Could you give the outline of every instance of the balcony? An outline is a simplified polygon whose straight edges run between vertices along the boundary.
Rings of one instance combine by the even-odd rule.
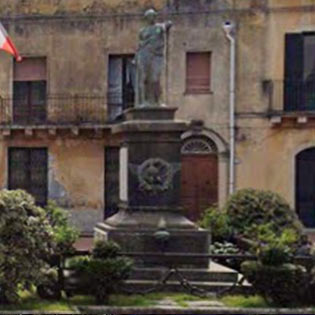
[[[48,96],[44,99],[35,100],[6,98],[0,98],[0,127],[25,127],[48,126],[88,126],[109,124],[114,122],[122,116],[123,109],[133,106],[130,100],[126,103],[111,94],[106,97],[80,95],[72,96],[62,95]]]
[[[278,80],[273,81],[268,81],[264,82],[264,89],[268,92],[269,100],[269,115],[272,123],[277,124],[281,123],[285,120],[295,121],[298,123],[304,123],[315,119],[315,81],[308,80],[304,81]]]
[[[93,96],[48,96],[44,99],[36,100],[31,102],[26,99],[8,99],[0,98],[0,124],[7,126],[13,125],[22,126],[55,125],[69,125],[92,124],[103,124],[107,123],[107,109],[106,98]]]

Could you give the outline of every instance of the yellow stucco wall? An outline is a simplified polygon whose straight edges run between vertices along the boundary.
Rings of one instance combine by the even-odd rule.
[[[86,231],[91,231],[95,223],[102,220],[104,216],[104,184],[105,147],[111,145],[118,145],[117,139],[113,137],[109,140],[107,135],[102,139],[98,139],[82,135],[79,137],[73,137],[70,132],[55,136],[48,136],[46,131],[36,131],[34,137],[26,138],[21,132],[20,136],[16,133],[8,138],[1,138],[0,143],[0,185],[1,188],[6,188],[8,184],[8,148],[13,147],[17,147],[32,148],[36,147],[47,148],[48,154],[48,199],[55,200],[60,205],[69,210],[73,218],[73,222]]]
[[[296,118],[272,127],[270,119],[267,115],[269,103],[269,94],[263,90],[263,81],[271,81],[274,86],[273,110],[283,110],[283,95],[282,82],[284,78],[285,33],[308,31],[315,31],[315,1],[292,0],[288,1],[282,0],[269,0],[269,12],[257,12],[253,15],[248,15],[246,19],[241,19],[240,24],[238,48],[238,77],[237,110],[239,114],[237,121],[237,148],[236,183],[238,189],[251,187],[276,191],[288,200],[295,208],[295,158],[297,153],[304,149],[315,146],[315,133],[314,124],[310,122],[304,125],[298,124]]]

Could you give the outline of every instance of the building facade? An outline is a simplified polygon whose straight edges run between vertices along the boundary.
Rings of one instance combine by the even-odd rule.
[[[315,197],[312,182],[315,177],[315,129],[313,119],[312,79],[315,25],[315,1],[311,0],[121,0],[26,0],[1,0],[0,17],[24,59],[23,63],[15,63],[12,58],[1,53],[0,64],[0,188],[22,188],[32,193],[39,204],[44,204],[51,199],[70,211],[74,222],[85,232],[90,233],[95,223],[117,211],[118,203],[119,139],[111,133],[111,127],[123,119],[123,109],[133,106],[135,73],[133,59],[137,46],[137,36],[145,9],[153,7],[160,11],[160,20],[172,20],[173,26],[168,36],[166,56],[167,62],[163,75],[164,103],[178,107],[177,118],[191,122],[182,136],[182,203],[188,216],[195,220],[205,208],[214,203],[223,204],[228,195],[229,171],[229,61],[230,47],[221,26],[228,19],[236,24],[237,55],[236,60],[236,132],[235,189],[250,187],[275,191],[283,195],[298,212],[307,227],[314,227],[313,210]]]
[[[291,205],[307,228],[315,228],[314,181],[314,130],[314,56],[315,48],[314,44],[315,18],[315,1],[298,1],[271,0],[262,2],[251,16],[243,17],[239,22],[238,38],[237,83],[238,87],[237,106],[237,188],[251,187],[261,189],[268,189],[280,193]]]

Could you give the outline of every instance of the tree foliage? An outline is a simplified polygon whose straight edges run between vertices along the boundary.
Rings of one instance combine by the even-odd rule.
[[[15,303],[18,299],[18,288],[28,288],[32,284],[40,283],[42,278],[42,272],[47,266],[46,262],[48,256],[52,254],[53,250],[53,231],[46,217],[44,210],[36,206],[33,197],[21,190],[12,191],[2,190],[0,193],[0,237],[1,241],[0,246],[0,303]]]
[[[73,252],[74,248],[73,246],[79,236],[79,232],[76,228],[69,224],[69,217],[66,211],[62,208],[58,207],[56,203],[50,200],[45,208],[46,215],[49,222],[52,227],[54,240],[55,244],[54,253],[56,255],[64,256],[65,255]]]

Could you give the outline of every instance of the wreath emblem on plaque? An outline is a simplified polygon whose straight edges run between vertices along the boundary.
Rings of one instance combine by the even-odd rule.
[[[173,175],[174,173],[172,167],[169,163],[162,159],[158,158],[152,158],[145,161],[139,166],[138,171],[139,189],[147,192],[156,193],[166,191],[171,187],[172,183]]]

